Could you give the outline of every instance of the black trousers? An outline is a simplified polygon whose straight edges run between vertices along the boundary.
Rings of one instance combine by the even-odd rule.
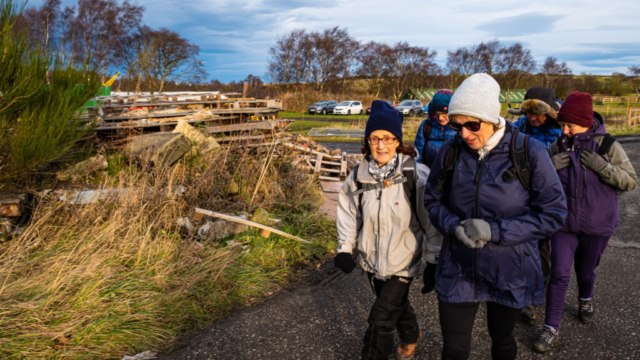
[[[369,326],[365,334],[363,348],[361,354],[363,360],[385,360],[395,352],[394,341],[394,331],[397,330],[401,342],[411,344],[417,343],[419,336],[419,329],[415,313],[409,303],[408,296],[411,283],[413,279],[395,276],[385,281],[374,278],[372,273],[368,273],[369,280],[376,295],[376,300],[372,306],[368,320]]]
[[[466,360],[470,357],[472,328],[480,303],[447,303],[439,302],[440,321],[444,344],[442,354],[442,360]],[[513,331],[521,310],[508,307],[492,302],[487,302],[487,319],[489,332],[492,342],[491,352],[493,360],[511,360],[516,359],[517,351],[517,344],[513,335]]]

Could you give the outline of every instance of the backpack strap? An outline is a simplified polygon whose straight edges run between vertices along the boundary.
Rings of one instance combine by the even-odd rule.
[[[613,145],[616,141],[615,137],[608,133],[606,133],[603,138],[600,146],[598,150],[598,154],[602,156],[607,155]]]
[[[425,120],[425,124],[423,125],[423,129],[424,145],[422,151],[421,157],[422,163],[425,163],[425,155],[424,157],[427,148],[427,144],[430,139],[433,127],[431,121],[427,117],[427,120]]]
[[[403,178],[407,180],[403,184],[404,192],[411,207],[413,214],[417,220],[426,238],[427,232],[419,218],[418,209],[418,203],[419,205],[416,183],[417,185],[417,165],[414,158],[409,161],[413,164],[413,166],[403,167]]]
[[[519,136],[519,130],[515,127],[511,138],[509,151],[511,160],[513,165],[503,173],[503,180],[507,182],[513,181],[517,177],[525,189],[530,190],[531,174],[531,168],[528,156],[528,149],[529,135]]]
[[[352,170],[353,175],[353,180],[356,185],[356,191],[354,192],[354,196],[357,192],[357,207],[360,214],[361,222],[361,224],[357,231],[358,235],[359,234],[361,229],[362,229],[363,223],[362,200],[362,193],[364,193],[360,190],[362,189],[363,185],[358,179],[358,175],[359,165],[361,164],[356,164]]]
[[[452,144],[447,149],[444,156],[442,169],[438,177],[438,182],[434,190],[442,194],[442,200],[440,200],[444,203],[448,203],[448,195],[453,176],[454,171],[456,162],[457,162],[460,150],[460,145],[456,138],[454,139]]]

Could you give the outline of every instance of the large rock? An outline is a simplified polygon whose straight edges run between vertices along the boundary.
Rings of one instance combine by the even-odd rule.
[[[205,154],[215,149],[220,148],[220,146],[216,140],[212,137],[207,136],[202,133],[185,121],[181,119],[177,125],[173,132],[176,133],[181,133],[188,139],[195,143],[197,148],[200,153]]]
[[[87,160],[80,162],[69,168],[63,171],[57,172],[57,179],[60,181],[67,181],[76,180],[91,175],[96,172],[108,169],[108,164],[107,160],[103,155],[98,155]]]
[[[259,208],[257,209],[256,209],[251,219],[251,221],[261,224],[269,226],[270,224],[269,220],[270,216],[268,212],[265,209]]]
[[[128,144],[123,148],[123,155],[130,159],[145,162],[150,162],[157,166],[171,166],[181,158],[190,149],[191,145],[190,141],[181,133],[160,132],[136,137]]]
[[[199,228],[197,232],[198,236],[204,240],[215,241],[225,238],[229,236],[239,234],[248,230],[248,226],[244,224],[237,223],[231,221],[219,220],[215,222],[207,221],[203,226]]]

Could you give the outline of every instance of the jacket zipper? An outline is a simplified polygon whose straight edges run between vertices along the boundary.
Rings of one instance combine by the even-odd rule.
[[[376,262],[379,269],[381,270],[380,255],[380,225],[381,202],[382,193],[383,189],[380,189],[379,194],[377,199],[378,201],[378,219],[377,223],[378,227],[377,236],[377,246],[376,244],[377,249],[376,253],[377,257],[377,262]],[[386,273],[386,270],[382,273]]]
[[[481,178],[483,171],[483,166],[484,162],[489,155],[488,153],[483,159],[479,160],[479,166],[475,178],[476,189],[476,193],[475,206],[476,204],[475,213],[475,217],[480,219],[480,208],[479,204],[480,186]],[[474,249],[474,302],[478,302],[478,291],[477,287],[478,275],[478,249]]]

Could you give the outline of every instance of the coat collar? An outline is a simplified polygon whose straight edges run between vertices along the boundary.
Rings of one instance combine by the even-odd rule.
[[[369,161],[363,158],[363,159],[358,167],[358,171],[357,175],[358,181],[365,183],[377,183],[378,181],[374,179],[371,175],[368,170],[369,166]],[[398,162],[399,166],[396,166],[394,173],[390,178],[391,179],[399,177],[403,175],[403,168],[409,164],[411,157],[407,155],[398,153]]]

